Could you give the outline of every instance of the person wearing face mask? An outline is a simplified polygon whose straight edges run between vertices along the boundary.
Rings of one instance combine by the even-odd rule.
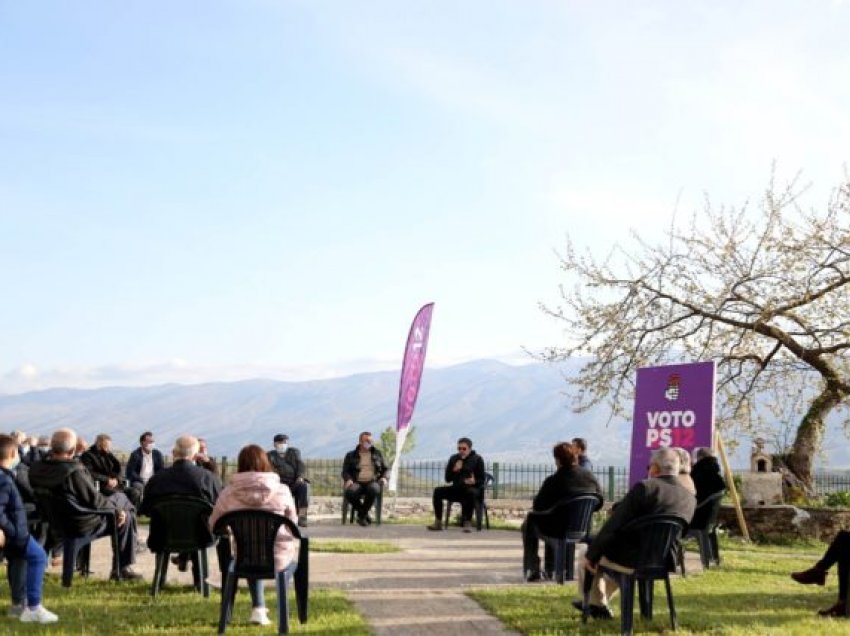
[[[357,447],[345,455],[343,462],[342,477],[345,497],[356,512],[358,525],[367,526],[373,521],[368,514],[381,488],[387,481],[385,477],[387,467],[381,452],[372,445],[372,436],[370,432],[362,432],[359,436],[359,442]]]
[[[18,446],[18,452],[20,461],[26,464],[28,460],[30,448],[29,437],[24,431],[16,430],[11,433],[11,437],[15,440]]]
[[[267,452],[268,459],[280,478],[280,482],[288,486],[296,503],[298,515],[298,526],[307,527],[307,511],[309,503],[309,483],[305,478],[305,465],[301,458],[299,450],[289,445],[289,439],[287,435],[279,433],[273,437],[274,448]]]
[[[150,478],[164,468],[164,460],[161,452],[155,448],[153,432],[147,431],[140,436],[140,446],[132,452],[127,462],[125,473],[126,479],[130,486],[143,491],[145,485]]]
[[[17,441],[8,435],[0,435],[0,532],[5,538],[4,552],[8,562],[7,571],[11,594],[12,604],[7,613],[9,617],[16,617],[22,622],[52,623],[58,620],[57,615],[47,610],[41,603],[44,572],[47,564],[47,556],[44,550],[29,533],[26,514],[22,500],[15,483],[14,471],[20,460]]]

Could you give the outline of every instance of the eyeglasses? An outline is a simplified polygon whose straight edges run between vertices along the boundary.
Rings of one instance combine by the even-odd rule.
[[[459,451],[463,452],[468,450],[468,448],[466,447],[460,446],[456,449]]]

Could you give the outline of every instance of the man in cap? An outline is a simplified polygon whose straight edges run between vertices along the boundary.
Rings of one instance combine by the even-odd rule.
[[[267,453],[268,459],[278,474],[281,482],[289,487],[297,506],[298,514],[298,524],[303,527],[307,527],[307,510],[309,503],[309,483],[305,478],[305,465],[301,458],[299,449],[290,446],[288,442],[289,438],[286,434],[279,433],[273,437],[274,448]]]

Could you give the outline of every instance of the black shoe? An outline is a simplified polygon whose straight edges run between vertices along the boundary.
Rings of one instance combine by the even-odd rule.
[[[296,524],[300,527],[308,527],[308,521],[306,516],[299,516],[298,519],[298,524]]]
[[[364,516],[365,522],[366,520],[367,525],[371,525],[373,521],[369,514],[368,513]]]
[[[370,524],[365,516],[361,516],[357,518],[357,523],[362,527],[366,527]]]
[[[823,610],[819,610],[818,613],[820,616],[827,617],[839,617],[844,618],[846,615],[846,606],[843,601],[839,601],[834,605],[829,608]]]
[[[528,570],[525,577],[525,581],[530,583],[535,582],[539,582],[543,580],[542,574],[540,570]]]
[[[595,619],[608,620],[613,619],[613,613],[609,607],[589,604],[588,609],[589,616]],[[575,599],[571,601],[572,606],[581,612],[582,611],[582,602]]]
[[[807,570],[791,573],[791,578],[795,581],[802,584],[816,584],[822,586],[824,585],[828,572],[814,567]]]
[[[136,580],[141,580],[143,576],[129,567],[121,568],[120,575],[120,579],[129,581]],[[110,576],[110,580],[118,580],[118,575],[113,571]]]

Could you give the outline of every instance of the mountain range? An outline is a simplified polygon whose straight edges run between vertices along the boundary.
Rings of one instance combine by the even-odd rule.
[[[111,387],[95,389],[51,389],[13,395],[0,395],[0,430],[22,429],[31,434],[48,434],[60,426],[72,427],[90,441],[101,431],[111,434],[115,448],[129,450],[138,446],[138,436],[145,430],[153,431],[162,450],[167,453],[175,437],[186,432],[205,437],[214,456],[235,456],[242,445],[253,442],[270,449],[274,433],[286,433],[307,458],[336,458],[355,446],[359,431],[371,430],[376,436],[388,426],[395,426],[399,377],[397,372],[373,372],[326,380],[287,382],[262,379],[192,385],[169,384],[149,387]],[[630,423],[608,419],[607,410],[599,408],[578,414],[571,411],[565,378],[578,371],[580,359],[556,365],[537,363],[516,366],[490,360],[480,360],[450,367],[425,370],[414,416],[415,446],[406,459],[444,459],[453,452],[457,437],[469,436],[480,453],[489,461],[550,462],[552,443],[578,436],[588,439],[590,455],[595,464],[623,466],[629,462]],[[840,434],[830,445],[830,467],[850,465],[846,439]],[[732,464],[743,465],[750,442],[742,440],[741,449]]]

